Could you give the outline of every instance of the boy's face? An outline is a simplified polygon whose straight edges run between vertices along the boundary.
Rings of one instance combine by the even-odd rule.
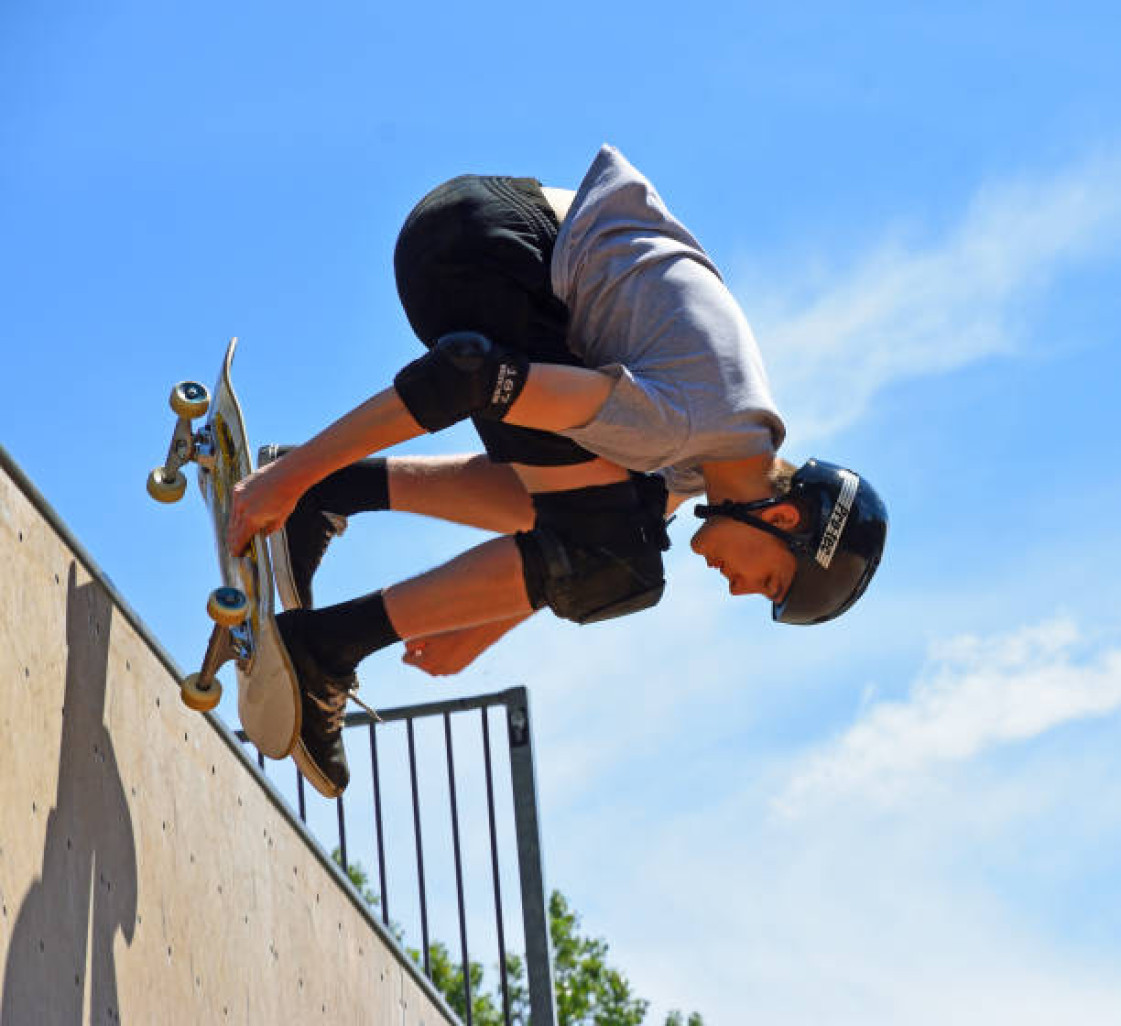
[[[780,539],[762,530],[726,517],[714,516],[707,520],[694,535],[691,544],[692,549],[727,579],[730,595],[763,594],[772,602],[781,602],[793,581],[796,569],[795,556]],[[775,525],[788,529],[783,511],[791,507],[778,506],[761,511],[760,516]],[[798,522],[794,512],[791,527]]]

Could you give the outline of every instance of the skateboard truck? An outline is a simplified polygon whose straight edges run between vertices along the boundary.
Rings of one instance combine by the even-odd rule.
[[[187,463],[193,461],[208,469],[214,465],[215,449],[209,425],[196,432],[192,431],[192,420],[207,413],[211,398],[205,386],[195,381],[182,381],[172,388],[169,403],[177,418],[165,464],[152,470],[147,480],[147,491],[152,498],[164,503],[178,502],[185,493],[187,483],[181,469]]]
[[[249,604],[246,595],[237,588],[223,587],[211,592],[206,609],[215,625],[212,631],[200,671],[186,677],[181,684],[181,699],[190,709],[202,712],[210,711],[218,705],[222,695],[222,686],[215,676],[220,667],[230,661],[241,662],[250,658],[253,650],[248,620]]]
[[[200,671],[185,678],[181,685],[181,699],[192,710],[205,712],[217,707],[222,695],[222,686],[216,677],[217,670],[229,660],[242,661],[251,657],[252,641],[248,624],[249,604],[245,594],[237,588],[223,587],[211,593],[207,606],[209,616],[215,622]],[[195,433],[192,429],[192,420],[208,413],[211,397],[205,386],[195,381],[182,381],[172,388],[169,403],[177,418],[165,464],[149,473],[147,488],[150,497],[164,503],[178,502],[183,496],[188,482],[181,468],[191,461],[207,469],[212,469],[215,462],[215,449],[210,424]]]

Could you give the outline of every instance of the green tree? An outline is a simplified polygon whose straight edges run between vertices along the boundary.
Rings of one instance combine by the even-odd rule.
[[[683,1017],[683,1013],[675,1010],[670,1013],[666,1020],[665,1026],[703,1026],[703,1020],[699,1013],[694,1012],[689,1016],[687,1022]]]
[[[648,1002],[634,995],[629,982],[620,972],[607,964],[608,946],[604,940],[582,936],[579,931],[580,919],[559,891],[553,891],[549,903],[550,932],[553,949],[554,982],[559,1026],[641,1026],[646,1016]]]
[[[462,1021],[466,1022],[466,996],[462,963],[452,958],[444,943],[438,942],[430,945],[431,981],[441,992],[452,1009]],[[504,1026],[501,991],[497,989],[493,992],[486,992],[484,985],[484,968],[479,962],[470,962],[472,1026]],[[507,959],[508,984],[510,988],[511,1022],[517,1026],[528,1024],[528,993],[524,986],[524,970],[520,960],[512,956]]]
[[[559,891],[553,891],[548,902],[558,1026],[643,1026],[650,1002],[635,995],[626,976],[608,964],[609,945],[602,939],[582,936],[580,918]],[[466,993],[462,963],[453,957],[444,943],[437,941],[429,945],[429,961],[432,982],[461,1021],[466,1021]],[[470,962],[472,1026],[505,1026],[500,982],[488,991],[482,964]],[[507,991],[512,1026],[531,1026],[525,963],[520,957],[507,955]],[[359,894],[375,909],[381,904],[369,885],[368,873],[358,864],[351,863],[346,872]],[[701,1015],[694,1011],[686,1019],[681,1011],[672,1011],[665,1020],[665,1026],[705,1026]],[[420,949],[405,948],[418,967],[424,965]],[[395,923],[389,924],[392,933],[403,947],[403,933]],[[337,848],[331,855],[341,866],[341,854]]]

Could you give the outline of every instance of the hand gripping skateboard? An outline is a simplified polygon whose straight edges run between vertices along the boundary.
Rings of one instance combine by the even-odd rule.
[[[165,464],[153,470],[148,479],[148,493],[160,502],[177,502],[184,494],[187,482],[181,468],[189,462],[197,462],[200,491],[211,517],[223,586],[211,593],[206,609],[215,623],[200,671],[185,678],[181,686],[182,701],[194,710],[207,711],[217,706],[223,692],[215,673],[227,662],[233,661],[237,669],[239,718],[247,736],[265,756],[280,760],[291,753],[299,737],[301,722],[300,694],[293,666],[280,637],[274,614],[274,578],[265,537],[257,534],[242,557],[232,554],[227,547],[227,528],[234,485],[253,471],[243,415],[229,376],[237,343],[237,338],[230,340],[212,399],[204,385],[191,381],[179,382],[171,392],[171,406],[178,418]],[[208,416],[200,431],[192,431],[192,419]]]

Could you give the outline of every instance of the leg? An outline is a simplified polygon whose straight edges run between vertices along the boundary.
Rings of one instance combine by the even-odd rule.
[[[318,511],[348,516],[364,511],[389,510],[413,513],[504,534],[531,529],[534,519],[531,497],[534,493],[568,490],[626,480],[627,471],[602,459],[557,467],[495,462],[484,454],[372,458],[328,477],[313,489],[314,504]]]
[[[310,608],[313,604],[312,579],[333,537],[343,529],[339,519],[365,511],[392,510],[419,514],[502,534],[531,530],[535,520],[531,494],[582,487],[625,479],[626,472],[601,459],[560,467],[536,467],[496,463],[483,454],[454,456],[371,458],[335,472],[304,494],[286,525],[269,540],[284,608]],[[267,446],[261,451],[261,463],[271,462],[286,451],[281,447]]]
[[[503,534],[509,534],[532,527],[534,515],[529,493],[509,465],[493,463],[485,454],[468,456],[388,458],[387,463],[389,508],[441,519]]]
[[[391,510],[415,513],[500,533],[511,533],[532,526],[533,513],[529,495],[509,466],[492,462],[483,454],[443,456],[370,457],[337,471],[310,488],[300,503],[317,517],[326,514],[347,518],[361,512]],[[292,447],[269,445],[261,448],[258,461],[263,466],[284,456]]]
[[[521,557],[512,537],[503,537],[490,540],[431,570],[386,589],[383,594],[387,613],[399,638],[420,637],[482,624],[529,616],[533,612],[527,596]]]
[[[431,570],[367,596],[315,610],[303,610],[281,614],[277,620],[283,624],[298,623],[305,648],[334,678],[348,677],[368,655],[408,637],[424,636],[496,621],[528,616],[533,610],[528,599],[519,550],[511,536],[492,539]]]
[[[340,733],[348,695],[357,685],[355,668],[370,654],[404,639],[414,640],[406,660],[430,672],[453,672],[530,614],[542,599],[531,600],[519,543],[509,534],[490,540],[435,569],[370,595],[321,610],[306,609],[280,615],[277,621],[300,678],[304,717],[299,759],[302,769],[324,794],[339,794],[349,778]],[[474,456],[443,461],[405,462],[391,480],[397,482],[398,503],[430,515],[449,516],[464,495],[463,482],[470,481],[480,493],[463,504],[465,514],[451,519],[497,527],[499,519],[507,519],[513,528],[526,528],[528,495],[513,469]],[[614,474],[618,469],[600,460],[577,467],[534,468],[538,473],[576,475]],[[426,663],[423,640],[441,638],[452,669],[441,671],[440,655]],[[508,502],[498,505],[500,518],[486,501],[488,481]],[[425,469],[436,483],[423,486]],[[568,481],[566,492],[580,483]]]
[[[388,502],[391,510],[415,513],[505,534],[532,529],[535,517],[531,497],[535,493],[570,490],[625,480],[629,474],[626,470],[601,458],[572,465],[549,467],[494,462],[485,455],[467,456],[394,458],[388,460]]]
[[[280,614],[276,620],[300,681],[304,721],[295,756],[300,769],[317,790],[331,798],[341,793],[350,779],[342,736],[343,719],[349,695],[357,689],[356,666],[363,658],[409,635],[429,635],[482,625],[497,625],[496,638],[532,612],[522,573],[521,558],[514,540],[508,536],[485,542],[444,565],[408,581],[357,600],[319,610],[298,610]]]

